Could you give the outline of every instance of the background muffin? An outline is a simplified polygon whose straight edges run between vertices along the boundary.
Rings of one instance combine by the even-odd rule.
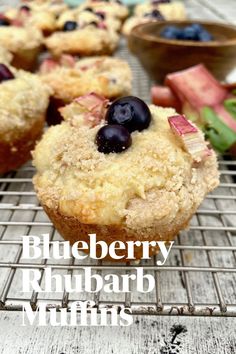
[[[178,20],[176,19],[184,20],[186,17],[186,12],[184,4],[180,1],[176,1],[164,3],[161,3],[157,0],[158,1],[152,0],[154,1],[148,1],[137,5],[134,10],[134,14],[138,16],[142,16],[146,13],[149,13],[156,9],[160,11],[160,12],[166,20]]]
[[[47,113],[47,121],[50,126],[61,122],[62,117],[58,109],[71,101],[75,98],[86,94],[92,92],[110,99],[114,99],[129,94],[131,91],[131,80],[132,76],[130,67],[126,62],[120,59],[105,56],[86,58],[77,60],[70,56],[64,55],[57,61],[51,59],[47,59],[41,64],[40,72],[42,79],[45,83],[51,87],[52,91],[49,107]]]
[[[108,0],[102,1],[103,0],[98,1],[88,0],[82,3],[79,8],[82,9],[89,7],[96,11],[102,11],[106,14],[108,14],[113,16],[123,21],[127,18],[129,14],[129,10],[128,9],[121,1],[117,0]]]
[[[0,173],[4,173],[17,168],[27,161],[31,157],[30,152],[34,147],[36,140],[41,136],[43,129],[45,119],[45,115],[48,104],[49,94],[49,89],[36,75],[16,70],[0,64],[0,148]]]
[[[131,70],[128,63],[120,59],[106,56],[94,57],[77,60],[69,56],[63,56],[59,61],[55,61],[52,59],[46,59],[41,66],[40,72],[41,74],[42,80],[52,88],[53,96],[61,99],[65,102],[70,102],[75,98],[84,95],[93,91],[94,92],[108,98],[112,99],[129,94],[131,90]]]
[[[53,32],[56,28],[56,17],[53,13],[41,8],[35,9],[31,4],[27,4],[19,6],[18,8],[13,8],[9,9],[5,12],[5,16],[9,19],[14,23],[23,26],[29,26],[35,27],[41,31],[42,31],[45,36]]]
[[[164,4],[158,4],[154,1],[152,2],[148,2],[143,4],[137,5],[134,11],[134,15],[128,18],[125,22],[122,28],[123,34],[128,35],[133,28],[138,25],[144,23],[152,21],[176,20],[179,21],[186,19],[186,13],[184,5],[180,2],[176,2]]]
[[[4,25],[0,26],[0,46],[4,47],[13,55],[12,64],[14,66],[17,68],[21,68],[25,70],[33,70],[35,67],[37,62],[38,56],[42,49],[42,45],[43,37],[41,31],[34,27],[29,26],[23,27],[14,26],[9,23],[9,25]]]
[[[119,37],[116,31],[105,28],[99,28],[96,23],[94,24],[92,23],[80,28],[76,21],[67,22],[66,28],[64,25],[63,31],[57,32],[53,34],[49,37],[45,39],[45,44],[47,48],[53,56],[58,57],[64,54],[79,55],[83,56],[100,55],[108,55],[112,54],[118,45]]]

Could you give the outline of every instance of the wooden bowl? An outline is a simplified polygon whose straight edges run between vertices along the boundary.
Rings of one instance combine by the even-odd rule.
[[[192,21],[166,21],[164,22],[152,22],[139,25],[134,28],[128,38],[128,44],[132,53],[137,56],[143,66],[147,71],[152,79],[161,84],[167,74],[175,71],[182,70],[197,64],[202,63],[214,74],[217,79],[224,80],[229,73],[236,67],[236,26],[210,22]],[[160,33],[163,28],[170,25],[175,25],[181,28],[193,23],[201,23],[214,37],[214,41],[208,42],[201,42],[178,40],[170,40],[160,37]]]

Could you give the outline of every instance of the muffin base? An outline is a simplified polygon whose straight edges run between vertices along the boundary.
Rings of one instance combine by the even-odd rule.
[[[26,162],[31,158],[31,151],[34,147],[37,140],[42,136],[45,119],[45,116],[42,116],[35,121],[29,128],[29,129],[25,131],[8,142],[0,140],[0,174],[2,174],[18,168]]]
[[[114,226],[109,226],[86,224],[81,223],[76,217],[68,217],[59,213],[56,209],[50,208],[41,202],[41,204],[45,211],[57,230],[65,240],[70,242],[71,245],[78,241],[84,241],[89,244],[89,239],[88,234],[96,234],[97,241],[105,241],[108,246],[115,241],[120,241],[124,243],[128,241],[172,241],[177,235],[179,231],[187,228],[191,217],[189,218],[183,223],[172,229],[170,232],[160,233],[158,231],[149,233],[149,230],[138,231],[134,231],[124,227]],[[142,247],[134,246],[134,255],[137,260],[142,259]],[[117,255],[124,255],[126,256],[122,259],[118,262],[130,262],[130,260],[126,258],[127,254],[125,250],[116,250]],[[160,248],[156,247],[150,249],[150,256],[158,254]],[[108,256],[103,260],[110,261],[118,261]],[[89,253],[89,250],[85,250],[84,253]]]
[[[18,69],[22,69],[28,71],[34,71],[37,67],[38,61],[38,57],[42,50],[42,48],[41,46],[36,48],[30,49],[23,49],[17,52],[13,53],[12,65]]]

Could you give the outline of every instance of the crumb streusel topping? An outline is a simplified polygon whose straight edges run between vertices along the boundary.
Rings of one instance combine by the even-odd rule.
[[[0,29],[0,45],[6,48],[13,53],[19,51],[17,50],[31,49],[39,47],[42,44],[43,38],[41,31],[36,28],[32,27],[28,27],[6,26],[1,26]]]
[[[45,206],[58,210],[61,214],[78,218],[83,224],[114,225],[122,226],[132,229],[160,227],[172,228],[176,218],[186,223],[203,199],[206,194],[218,185],[218,177],[216,156],[214,152],[200,164],[196,166],[191,155],[185,151],[170,129],[167,118],[175,114],[174,109],[167,109],[151,106],[152,120],[149,128],[141,132],[132,133],[132,146],[122,153],[111,153],[106,155],[98,151],[95,142],[95,138],[99,128],[104,125],[104,121],[92,128],[87,125],[79,105],[74,102],[62,109],[65,120],[61,125],[51,127],[45,134],[42,140],[37,146],[34,152],[34,163],[38,172],[34,179],[34,183],[40,200]]]
[[[94,27],[89,25],[89,26],[76,30],[68,32],[57,32],[53,34],[49,37],[45,39],[45,43],[47,47],[52,53],[53,55],[58,56],[62,55],[63,53],[78,54],[86,55],[97,54],[105,50],[109,50],[113,51],[118,44],[119,36],[115,31],[111,30],[106,30]]]

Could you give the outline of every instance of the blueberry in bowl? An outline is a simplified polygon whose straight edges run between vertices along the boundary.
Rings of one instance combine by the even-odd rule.
[[[128,38],[128,46],[132,53],[137,56],[143,66],[147,71],[151,79],[159,83],[163,83],[166,75],[172,72],[183,70],[195,65],[202,63],[210,70],[217,79],[223,81],[230,72],[235,68],[236,46],[236,26],[226,24],[202,21],[195,22],[188,20],[184,21],[161,21],[145,23],[138,25],[132,30]]]
[[[174,26],[172,25],[164,27],[161,31],[160,34],[161,37],[166,39],[181,40],[197,41],[201,42],[201,41],[205,42],[214,40],[214,38],[212,34],[205,28],[201,25],[197,23],[193,23],[193,24],[183,27]]]

